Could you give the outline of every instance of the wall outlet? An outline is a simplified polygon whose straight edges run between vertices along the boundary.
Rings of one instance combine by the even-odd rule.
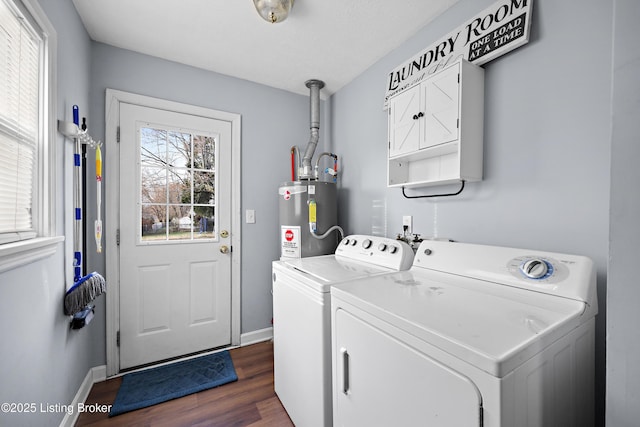
[[[403,232],[404,232],[406,228],[406,234],[411,234],[412,232],[412,225],[413,219],[411,215],[406,215],[404,216],[403,217]]]

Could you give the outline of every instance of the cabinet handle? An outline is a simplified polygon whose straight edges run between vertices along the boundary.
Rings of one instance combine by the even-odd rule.
[[[424,113],[423,112],[419,112],[418,114],[418,118],[420,118],[424,116]]]
[[[418,120],[419,116],[418,115],[414,115],[413,118],[413,120]]]
[[[346,348],[341,348],[340,353],[341,351],[343,366],[343,381],[342,392],[347,396],[349,389],[349,355]]]

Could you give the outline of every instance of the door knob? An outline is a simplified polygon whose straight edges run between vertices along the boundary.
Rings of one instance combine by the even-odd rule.
[[[230,248],[226,245],[221,245],[219,251],[224,254],[228,254],[230,252]]]
[[[223,230],[220,232],[220,236],[223,238],[227,238],[229,236],[229,232],[227,230]]]

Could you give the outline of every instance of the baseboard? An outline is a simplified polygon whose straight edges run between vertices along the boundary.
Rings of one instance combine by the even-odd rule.
[[[88,372],[80,386],[71,404],[72,411],[67,411],[63,419],[60,424],[60,427],[73,427],[77,421],[79,414],[78,410],[79,406],[85,402],[89,394],[94,383],[106,380],[106,365],[101,366],[93,367]]]
[[[273,338],[273,327],[267,328],[250,332],[241,334],[240,341],[240,346],[245,346],[269,340]]]

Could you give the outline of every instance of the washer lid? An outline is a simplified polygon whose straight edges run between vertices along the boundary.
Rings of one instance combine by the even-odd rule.
[[[359,280],[339,285],[331,289],[332,297],[345,301],[431,344],[460,359],[472,364],[494,376],[501,377],[586,320],[582,315],[587,305],[583,302],[498,285],[488,282],[450,274],[414,268],[408,271],[394,273],[365,280]]]
[[[281,261],[282,264],[303,274],[315,280],[321,284],[330,284],[343,282],[372,276],[395,271],[394,269],[389,268],[369,263],[354,260],[342,259],[333,255],[328,255],[324,256],[320,256],[294,259]]]

